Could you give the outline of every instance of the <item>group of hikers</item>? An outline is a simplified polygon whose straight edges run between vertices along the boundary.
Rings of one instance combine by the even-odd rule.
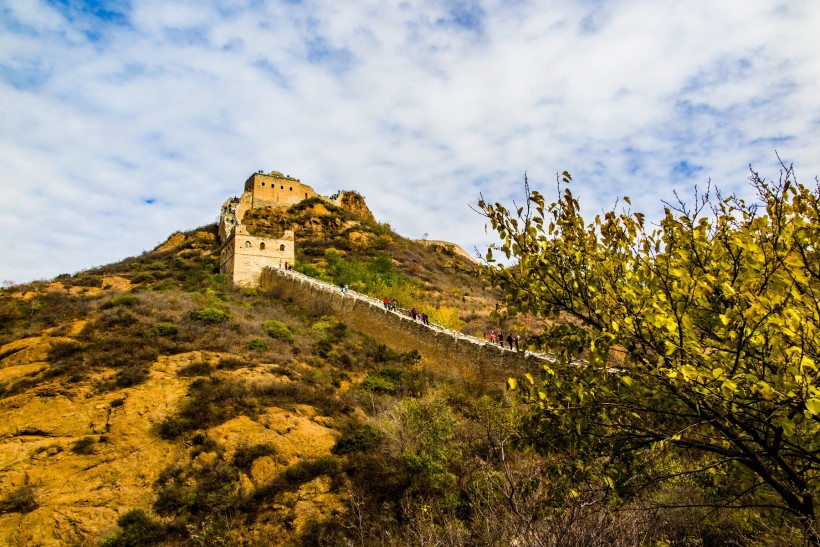
[[[416,321],[421,321],[425,325],[429,325],[429,319],[426,313],[420,313],[416,312],[415,308],[412,308],[409,313],[409,315],[412,319]]]
[[[415,310],[415,308],[411,308],[408,313],[409,317],[410,317],[415,321],[419,321],[426,325],[430,326],[428,314],[424,313],[420,313]],[[397,305],[395,300],[391,300],[385,297],[383,300],[384,309],[391,311],[397,311]]]
[[[497,344],[503,348],[507,347],[512,350],[520,351],[520,347],[521,335],[508,333],[505,337],[501,331],[497,333],[492,329],[488,336],[490,343]],[[411,308],[408,313],[409,317],[415,321],[419,321],[425,325],[430,325],[427,313],[418,313],[415,308]],[[391,300],[385,297],[382,302],[385,310],[392,311],[396,311],[398,307],[395,300]],[[347,284],[340,284],[341,293],[347,294],[349,290]]]
[[[519,343],[521,339],[520,335],[507,334],[505,338],[502,332],[495,333],[495,331],[491,330],[488,336],[490,343],[494,344],[498,343],[503,349],[505,346],[505,341],[509,349],[519,351]]]

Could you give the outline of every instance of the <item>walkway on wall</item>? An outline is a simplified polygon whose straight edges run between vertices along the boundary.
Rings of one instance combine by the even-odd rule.
[[[391,310],[386,309],[382,301],[364,294],[351,290],[343,291],[341,287],[316,279],[295,271],[276,268],[266,268],[265,271],[297,281],[301,285],[307,285],[313,290],[336,296],[345,299],[351,299],[364,304],[383,313],[389,313],[404,321],[429,329],[437,335],[448,336],[461,343],[469,343],[481,348],[490,350],[494,349],[502,355],[517,356],[522,358],[539,360],[551,363],[556,363],[558,359],[551,355],[524,350],[520,351],[499,346],[499,345],[477,337],[454,331],[432,323],[425,325],[420,321],[412,319],[409,315],[409,310],[402,308]],[[580,362],[574,362],[570,364],[580,364]]]

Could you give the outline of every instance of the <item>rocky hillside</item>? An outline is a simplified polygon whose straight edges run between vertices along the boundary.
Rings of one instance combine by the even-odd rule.
[[[112,265],[3,290],[0,294],[0,539],[2,545],[528,545],[596,545],[653,543],[739,544],[753,532],[755,520],[731,520],[707,504],[714,487],[686,481],[621,497],[605,480],[577,483],[571,470],[577,448],[545,442],[545,425],[533,420],[527,408],[511,403],[503,382],[457,373],[458,361],[445,355],[423,357],[406,338],[400,347],[375,342],[370,333],[333,315],[320,301],[288,299],[287,295],[229,288],[217,270],[215,226],[173,235],[157,249]],[[309,200],[282,215],[247,219],[259,232],[301,219],[299,268],[325,278],[396,298],[442,320],[481,330],[506,320],[494,308],[494,293],[476,281],[473,263],[444,246],[409,241],[365,216]],[[661,502],[674,509],[647,511],[647,501]],[[655,458],[650,464],[664,470],[675,462]],[[526,320],[515,320],[502,328],[527,328]],[[688,507],[679,500],[704,499],[704,504]]]
[[[401,462],[407,439],[400,438],[405,409],[396,405],[410,396],[446,414],[448,427],[456,425],[438,391],[454,381],[432,373],[417,352],[398,353],[318,310],[305,309],[256,291],[230,289],[215,267],[218,250],[214,226],[174,235],[153,251],[108,266],[4,290],[0,296],[0,508],[0,545],[59,545],[83,543],[114,545],[193,544],[314,544],[315,534],[336,534],[350,518],[351,502],[400,504],[401,493],[419,487]],[[347,209],[311,200],[287,212],[286,221],[299,224],[301,267],[329,276],[329,262],[352,264],[385,255],[380,272],[389,273],[404,295],[417,297],[419,306],[442,307],[475,298],[471,306],[481,306],[486,290],[470,281],[469,263],[443,248],[433,253],[378,224],[355,203]],[[262,233],[282,225],[282,218],[260,216],[247,221]],[[371,474],[383,475],[384,483],[374,492]],[[500,384],[485,387],[500,394]]]

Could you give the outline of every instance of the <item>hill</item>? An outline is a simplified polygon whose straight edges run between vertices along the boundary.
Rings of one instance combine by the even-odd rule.
[[[484,393],[500,399],[502,385],[459,385],[449,374],[436,374],[416,351],[396,352],[319,310],[306,309],[255,290],[231,289],[217,270],[216,226],[175,234],[151,252],[99,268],[3,290],[0,301],[0,413],[4,418],[0,441],[0,543],[14,545],[70,544],[97,540],[110,545],[200,542],[207,537],[239,544],[312,543],[315,534],[338,534],[349,517],[351,496],[368,506],[377,520],[394,518],[404,491],[440,491],[455,478],[449,470],[410,471],[401,463],[407,448],[403,432],[409,412],[435,412],[442,425],[440,442],[456,433],[456,418],[446,401],[448,397],[470,399]],[[354,266],[376,259],[393,282],[385,287],[418,300],[419,309],[451,306],[488,318],[483,306],[488,290],[474,284],[465,269],[454,269],[449,252],[431,252],[372,221],[347,219],[336,229],[327,229],[343,212],[312,213],[300,264],[322,275],[350,275],[351,284],[362,285]],[[443,465],[450,455],[425,455],[426,446],[418,445],[418,465]],[[384,478],[376,491],[371,480],[374,473]],[[401,538],[397,521],[392,533]],[[379,507],[390,500],[390,512]],[[383,253],[396,253],[385,263]]]
[[[357,320],[343,305],[333,306],[306,293],[302,299],[287,291],[232,288],[218,272],[216,226],[207,226],[173,236],[151,252],[100,268],[2,290],[0,302],[0,543],[8,545],[398,545],[434,543],[449,545],[602,545],[652,542],[741,543],[757,521],[740,521],[702,504],[686,506],[690,499],[712,500],[716,487],[681,481],[665,488],[615,493],[605,481],[577,483],[571,470],[574,446],[555,450],[529,418],[528,409],[509,399],[503,381],[508,369],[495,374],[467,374],[464,368],[486,372],[500,349],[488,348],[487,358],[424,351],[422,329],[399,338]],[[532,318],[507,319],[495,309],[496,292],[482,284],[473,263],[447,246],[409,241],[358,212],[307,200],[286,210],[263,210],[243,220],[260,234],[298,225],[301,231],[297,270],[429,312],[431,317],[479,334],[494,327],[525,330]],[[674,461],[652,461],[652,465],[673,469]],[[652,509],[660,499],[673,509]]]

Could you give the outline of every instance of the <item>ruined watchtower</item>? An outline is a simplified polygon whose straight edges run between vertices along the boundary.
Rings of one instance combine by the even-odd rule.
[[[286,230],[280,238],[263,237],[252,235],[241,221],[248,210],[269,207],[286,207],[316,195],[313,188],[281,173],[273,171],[267,174],[260,172],[255,173],[248,178],[245,184],[245,190],[241,196],[228,199],[222,206],[219,229],[219,236],[221,244],[220,257],[220,272],[226,274],[231,282],[236,285],[255,287],[259,285],[259,279],[263,268],[268,267],[284,268],[294,263],[295,254],[293,230]]]

